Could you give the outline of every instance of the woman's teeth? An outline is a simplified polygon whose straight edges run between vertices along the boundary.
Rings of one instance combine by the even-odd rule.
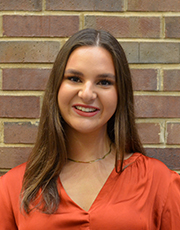
[[[75,108],[81,111],[86,112],[93,112],[97,110],[94,108],[87,108],[79,106],[75,106]]]

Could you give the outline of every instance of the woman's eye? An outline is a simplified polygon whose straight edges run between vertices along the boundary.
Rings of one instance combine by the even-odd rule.
[[[101,80],[101,82],[100,80],[98,84],[100,85],[107,86],[112,85],[112,82],[108,80]]]
[[[69,80],[73,82],[81,82],[80,78],[75,76],[70,76],[72,77],[68,77],[68,81]]]

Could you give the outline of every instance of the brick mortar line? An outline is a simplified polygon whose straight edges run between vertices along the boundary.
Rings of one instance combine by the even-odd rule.
[[[166,39],[164,35],[164,29],[165,25],[164,20],[164,16],[162,15],[160,19],[160,38],[162,39]]]
[[[46,10],[46,0],[42,0],[42,12],[45,12]]]
[[[180,61],[180,45],[179,47],[179,63]]]
[[[78,16],[82,13],[84,12],[82,11],[77,12],[75,11],[51,11],[53,12],[49,11],[43,11],[39,12],[31,11],[3,11],[5,12],[1,11],[0,12],[0,16],[6,15],[11,16]]]
[[[0,68],[0,92],[2,89],[2,70]]]
[[[3,36],[3,23],[2,16],[0,16],[0,37]]]
[[[160,69],[162,68],[157,68],[159,69],[153,69],[156,70],[157,74],[157,91],[160,91],[161,90],[160,83],[161,85],[161,80]]]
[[[178,144],[174,145],[169,145],[161,143],[157,144],[143,144],[143,147],[146,148],[158,148],[162,149],[173,148],[173,149],[180,148],[180,144],[176,145]],[[8,148],[13,147],[11,148],[20,147],[32,147],[35,145],[33,144],[21,144],[23,143],[19,144],[13,143],[10,144],[0,143],[0,149],[1,147]]]
[[[1,90],[0,92],[0,96],[32,96],[43,97],[44,91],[44,90],[39,91],[37,90],[23,90],[25,91],[19,90],[20,91],[16,90]],[[172,91],[135,91],[134,89],[134,96],[158,96],[156,97],[163,96],[167,96],[172,97],[177,96],[175,97],[180,97],[180,92]]]
[[[30,96],[43,97],[44,91],[36,91],[38,90],[30,91],[26,90],[22,91],[17,91],[19,90],[15,91],[16,90],[12,91],[14,90],[10,91],[12,90],[8,91],[0,91],[0,96]]]
[[[163,96],[169,96],[173,97],[175,96],[180,97],[180,92],[172,91],[134,91],[134,95],[137,96],[158,96],[156,97]]]
[[[79,30],[83,29],[85,26],[85,19],[83,14],[82,14],[79,16],[80,18]]]
[[[154,12],[83,12],[83,11],[81,12],[85,15],[83,16],[107,16],[111,17],[109,16],[122,17],[149,17],[147,18],[155,17],[160,18],[164,16],[165,17],[180,17],[180,12],[176,13],[178,12],[171,14],[167,13],[166,15],[166,13]]]
[[[166,24],[165,23],[165,19],[163,15],[162,14],[160,25],[161,23],[160,28],[161,38],[163,39],[167,39],[165,37],[165,28]]]
[[[141,69],[143,66],[143,69],[158,69],[163,68],[161,69],[166,70],[170,69],[169,70],[173,69],[180,70],[180,66],[179,63],[174,63],[176,64],[168,63],[170,64],[166,63],[165,64],[161,63],[142,63],[136,64],[130,63],[129,65],[131,69],[135,68],[137,69]]]
[[[6,173],[10,170],[12,169],[10,168],[6,168],[8,169],[4,168],[0,168],[0,172],[2,173]],[[180,174],[180,170],[172,170],[178,173],[179,174]]]
[[[136,124],[147,123],[147,124],[162,123],[162,122],[169,123],[176,123],[180,124],[180,118],[158,118],[160,119],[156,118],[136,118]],[[31,122],[29,123],[34,124],[36,125],[39,121],[39,119],[37,118],[28,118],[30,119],[26,118],[1,118],[0,116],[0,122],[2,121],[4,123],[8,122],[13,123],[24,123]]]
[[[158,71],[159,83],[159,90],[162,91],[163,91],[164,85],[163,71],[163,70],[161,67]]]
[[[137,57],[138,63],[140,60],[140,43],[138,43],[138,46]]]
[[[44,90],[2,90],[4,89],[0,90],[0,96],[34,96],[43,97],[44,95]],[[178,91],[165,91],[161,90],[157,91],[146,91],[134,90],[134,95],[137,96],[155,96],[159,97],[160,96],[165,96],[174,97],[174,96],[178,97],[180,96],[180,92]]]
[[[24,63],[26,64],[22,63],[16,63],[18,64],[9,63],[3,64],[3,63],[1,64],[0,62],[0,68],[4,69],[7,68],[25,68],[29,69],[27,68],[32,69],[52,69],[53,63],[45,64],[47,63]]]
[[[29,123],[34,126],[38,127],[39,125],[39,121],[33,122],[35,121],[30,121],[30,120],[26,122],[23,121],[19,122],[21,121],[15,122],[10,121],[12,122],[9,121],[3,122],[4,121],[0,121],[4,123],[2,124],[8,123],[12,123],[10,124],[15,123],[21,125],[26,124],[24,123]]]
[[[10,144],[0,143],[0,148],[3,147],[9,148],[12,147],[12,148],[19,147],[32,147],[35,145],[33,144],[20,144],[12,143]]]
[[[174,148],[172,149],[180,148],[180,145],[171,145],[163,144],[159,143],[161,144],[143,144],[143,147],[146,148],[153,148],[151,149],[156,148],[163,149]]]
[[[144,43],[180,43],[180,38],[173,39],[169,38],[162,38],[164,39],[160,38],[121,38],[117,37],[117,40],[120,42],[129,42]]]
[[[0,168],[0,172],[8,172],[6,171],[10,170],[10,168],[8,169],[4,168]]]
[[[30,119],[26,118],[1,118],[0,116],[0,122],[7,123],[5,122],[18,123],[25,123],[29,122],[34,125],[35,123],[36,125],[39,121],[39,119],[35,118],[28,118]]]
[[[142,123],[159,123],[163,122],[170,123],[180,123],[180,118],[136,118],[136,122],[137,124]],[[39,122],[39,118],[6,118],[0,117],[0,121],[5,122],[3,123],[7,122],[18,123],[30,122],[32,124],[37,124],[35,123]]]
[[[0,11],[0,16],[6,15],[13,16],[79,16],[82,14],[85,16],[108,16],[127,17],[170,17],[180,17],[180,12],[157,12],[159,11],[153,12],[136,12],[124,11],[110,12],[106,11],[102,12],[100,11],[48,11],[44,10],[39,12],[31,11]]]
[[[42,108],[44,96],[44,92],[43,94],[40,98],[40,116],[41,114]]]
[[[161,68],[163,69],[161,70],[180,70],[180,66],[179,63],[175,64],[169,63],[164,64],[162,63],[156,64],[152,63],[145,63],[136,64],[130,63],[129,65],[131,69],[153,69],[157,70]],[[10,68],[21,68],[38,69],[52,69],[53,63],[0,63],[0,67],[1,69]]]
[[[166,132],[166,122],[161,122],[159,123],[160,127],[160,132],[158,133],[159,137],[159,142],[163,144],[166,144],[167,143],[167,139],[165,138]]]
[[[136,122],[137,124],[142,123],[149,123],[147,124],[152,123],[163,123],[161,122],[170,123],[180,123],[180,118],[136,118]]]
[[[61,45],[61,42],[64,42],[68,40],[68,38],[64,37],[37,37],[39,36],[35,37],[6,37],[2,36],[1,38],[0,36],[0,42],[14,42],[12,41],[19,42],[27,41],[30,42],[59,42]],[[116,37],[119,43],[120,42],[127,42],[144,43],[172,43],[177,44],[175,43],[180,43],[180,38],[175,39],[165,38],[167,39],[157,38],[124,38]]]
[[[168,122],[165,122],[164,125],[164,139],[167,144],[168,138],[167,126]]]
[[[4,122],[0,120],[0,130],[2,131],[0,137],[0,143],[4,143]]]
[[[124,5],[123,3],[124,7],[124,11],[127,12],[128,8],[128,0],[124,0]]]
[[[34,96],[43,97],[44,91],[44,90],[12,90],[0,90],[0,96]],[[178,97],[180,96],[180,92],[178,91],[142,91],[134,90],[134,96],[158,96],[156,97],[163,96],[169,96],[174,97],[174,96]]]
[[[104,12],[98,11],[44,11],[49,15],[56,15],[56,14],[60,15],[69,14],[67,15],[81,14],[81,13],[85,15],[86,16],[120,16],[135,17],[158,17],[162,16],[169,17],[179,17],[180,15],[180,11],[178,12],[157,12],[159,11],[152,12],[154,11],[148,12],[150,11],[145,12],[125,11],[118,11],[114,12],[110,11],[102,11]]]
[[[0,42],[12,42],[10,41],[14,42],[12,41],[21,42],[25,41],[32,42],[60,42],[58,43],[64,42],[62,41],[67,38],[61,37],[63,38],[59,37],[0,37]]]

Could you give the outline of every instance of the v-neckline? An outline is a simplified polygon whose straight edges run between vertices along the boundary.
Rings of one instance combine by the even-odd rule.
[[[72,204],[73,202],[73,205],[78,207],[80,209],[86,213],[89,213],[93,207],[96,202],[98,201],[99,197],[101,197],[101,195],[105,189],[105,188],[110,180],[110,179],[114,174],[114,172],[116,176],[117,173],[115,171],[115,167],[114,167],[105,181],[105,182],[99,191],[97,195],[91,205],[87,211],[84,209],[79,205],[69,196],[64,187],[61,181],[60,176],[58,177],[58,181],[60,185],[60,194],[62,194],[62,191],[65,196],[65,199],[68,199]]]
[[[65,196],[65,200],[67,200],[75,206],[79,208],[81,210],[86,213],[89,213],[93,208],[100,198],[104,195],[108,195],[108,189],[105,187],[110,187],[106,185],[111,182],[112,177],[116,178],[116,180],[119,176],[120,175],[116,172],[115,167],[114,167],[107,178],[105,182],[99,191],[97,195],[87,211],[84,209],[79,205],[69,196],[64,187],[61,181],[60,176],[58,178],[58,182],[60,186],[60,195],[64,194],[63,195]],[[124,160],[123,167],[124,165],[124,169],[125,169],[129,166],[133,164],[135,161],[141,154],[137,153],[133,153],[128,159]],[[102,193],[105,191],[106,191],[105,194]]]

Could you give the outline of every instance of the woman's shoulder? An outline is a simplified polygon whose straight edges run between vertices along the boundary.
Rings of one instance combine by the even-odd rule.
[[[5,175],[1,176],[0,179],[1,183],[5,186],[9,186],[8,185],[12,187],[16,184],[18,183],[22,184],[22,182],[24,174],[26,167],[26,163],[24,163],[22,164],[17,166],[8,171]]]
[[[165,180],[168,184],[172,179],[174,177],[178,177],[176,178],[180,180],[180,178],[179,174],[172,170],[167,167],[164,163],[157,159],[152,157],[146,156],[142,154],[138,153],[135,153],[136,157],[136,163],[139,168],[144,169],[144,172],[145,170],[147,174],[157,181],[163,180],[165,183]]]
[[[162,169],[166,170],[168,169],[166,165],[164,163],[157,159],[152,157],[150,157],[146,155],[141,154],[141,153],[136,152],[134,153],[133,153],[131,157],[124,161],[126,165],[131,165],[132,163],[136,163],[138,165],[143,165],[149,167],[147,168],[152,167],[155,169]]]

